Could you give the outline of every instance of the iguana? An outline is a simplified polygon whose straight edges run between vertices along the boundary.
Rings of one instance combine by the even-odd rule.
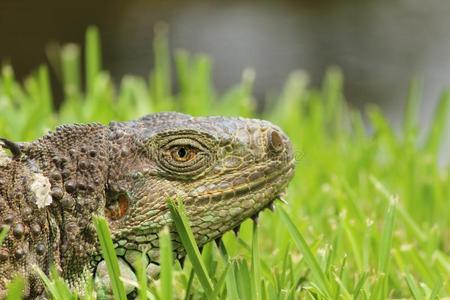
[[[166,199],[178,197],[183,200],[197,243],[201,246],[210,241],[219,238],[226,232],[239,226],[243,221],[269,206],[284,191],[294,172],[294,156],[290,141],[281,129],[264,120],[219,117],[198,117],[172,112],[152,114],[130,122],[112,122],[107,126],[99,124],[77,124],[60,126],[56,130],[33,142],[15,143],[4,139],[0,140],[2,147],[11,150],[9,155],[0,150],[0,224],[10,230],[0,249],[0,299],[5,296],[7,284],[18,274],[27,280],[25,294],[29,299],[45,294],[44,286],[34,270],[36,266],[48,274],[53,264],[72,289],[79,291],[85,289],[86,279],[95,273],[100,273],[101,257],[92,215],[104,215],[108,221],[116,251],[122,258],[122,268],[130,268],[137,253],[145,250],[148,260],[147,272],[151,273],[158,260],[159,251],[158,234],[164,225],[172,223]],[[186,255],[173,226],[171,226],[174,253],[179,259]]]

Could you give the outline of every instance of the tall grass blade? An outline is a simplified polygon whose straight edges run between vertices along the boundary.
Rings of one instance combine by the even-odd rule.
[[[142,300],[146,300],[147,298],[147,293],[148,287],[147,282],[148,280],[145,265],[141,263],[139,263],[138,265],[137,263],[137,268],[136,273],[138,281],[138,295],[137,299]],[[141,261],[144,262],[145,260],[144,256],[147,254],[143,253],[142,252],[142,256]]]
[[[365,284],[369,274],[368,272],[364,272],[356,284],[354,289],[353,292],[352,292],[355,299],[358,299],[358,297],[364,285]]]
[[[424,297],[421,290],[420,289],[415,280],[412,276],[411,274],[406,274],[405,277],[407,283],[412,296],[416,300],[424,300]]]
[[[55,282],[51,281],[48,277],[40,268],[36,267],[35,266],[34,270],[38,275],[43,282],[46,290],[50,296],[54,299],[60,299],[64,300],[67,298],[64,298],[64,294],[60,293],[60,291],[57,287]]]
[[[64,88],[66,98],[74,98],[79,96],[81,91],[80,61],[80,51],[78,46],[74,44],[69,44],[63,48],[61,53]]]
[[[310,248],[303,237],[294,224],[291,219],[282,207],[277,207],[277,211],[280,218],[289,231],[291,237],[294,241],[297,247],[303,255],[306,263],[310,269],[316,283],[319,287],[325,294],[327,297],[331,298],[332,293],[331,290],[330,285],[318,262],[314,256]]]
[[[410,84],[409,92],[407,98],[405,107],[404,122],[404,133],[406,138],[414,139],[416,132],[418,128],[418,119],[417,121],[421,97],[422,97],[422,81],[415,77]]]
[[[230,268],[230,264],[226,264],[225,268],[222,272],[222,273],[219,277],[219,279],[215,285],[214,288],[213,292],[211,295],[210,299],[218,299],[222,290],[228,274],[228,272]]]
[[[150,78],[150,93],[154,104],[157,110],[161,111],[173,109],[171,85],[170,59],[169,55],[167,34],[168,26],[166,23],[158,23],[155,27],[155,36],[153,45],[155,58],[155,66]]]
[[[50,270],[50,278],[54,285],[55,289],[58,293],[59,297],[56,299],[76,299],[76,297],[72,295],[72,294],[68,286],[64,280],[59,275],[55,267],[53,265]]]
[[[13,281],[10,282],[7,288],[7,295],[5,300],[19,300],[23,299],[23,291],[25,287],[25,281],[24,279],[20,277],[16,277]]]
[[[245,260],[238,260],[235,266],[234,274],[236,275],[235,279],[237,284],[239,294],[239,298],[237,299],[252,299],[254,294],[252,292],[252,284],[251,273]]]
[[[252,251],[252,268],[253,288],[254,296],[255,300],[260,300],[261,298],[261,284],[260,257],[259,253],[258,236],[258,226],[256,222],[253,222],[253,228]]]
[[[386,274],[390,273],[389,272],[389,266],[390,254],[392,243],[392,239],[394,228],[394,223],[396,207],[398,199],[392,196],[391,202],[387,210],[386,217],[385,216],[384,226],[381,238],[380,246],[380,250],[378,264],[378,272]]]
[[[191,292],[195,275],[195,273],[193,269],[191,269],[189,275],[188,281],[186,287],[185,295],[184,299],[187,300],[191,298],[192,297]]]
[[[450,91],[446,90],[442,95],[438,104],[436,107],[432,121],[431,127],[426,141],[425,148],[426,150],[435,156],[437,155],[445,138],[445,133],[449,130],[447,127],[448,121],[450,117]]]
[[[431,300],[435,300],[439,298],[439,295],[442,289],[443,284],[442,280],[439,280],[435,285],[432,290],[429,298],[427,299]]]
[[[160,276],[161,284],[161,295],[162,299],[173,299],[173,282],[172,284],[173,278],[173,262],[172,247],[170,235],[168,227],[164,227],[159,236],[160,248],[160,254],[161,272]]]
[[[213,291],[213,285],[209,275],[203,261],[187,218],[183,203],[180,199],[175,203],[173,200],[169,199],[168,204],[173,220],[179,236],[189,258],[192,264],[194,270],[207,296],[210,297]]]
[[[85,57],[86,79],[86,87],[88,95],[92,94],[94,88],[97,75],[101,72],[101,60],[102,62],[101,54],[100,35],[97,27],[92,26],[87,29],[85,37]]]
[[[104,260],[105,259],[111,284],[113,293],[115,299],[126,300],[127,298],[124,286],[120,278],[120,270],[118,262],[111,238],[111,234],[105,219],[106,218],[99,216],[94,217],[94,222],[99,239],[103,256]]]

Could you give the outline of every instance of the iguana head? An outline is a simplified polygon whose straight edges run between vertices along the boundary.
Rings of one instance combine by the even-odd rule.
[[[255,215],[270,204],[284,191],[294,172],[294,161],[292,145],[281,129],[266,121],[252,119],[217,117],[197,117],[176,113],[160,113],[147,116],[137,121],[110,124],[112,148],[108,178],[107,202],[105,214],[109,219],[114,238],[121,247],[144,250],[158,247],[157,234],[162,227],[169,222],[171,218],[167,203],[168,198],[183,200],[197,242],[201,245],[236,227],[247,218]],[[175,249],[182,246],[175,243]]]

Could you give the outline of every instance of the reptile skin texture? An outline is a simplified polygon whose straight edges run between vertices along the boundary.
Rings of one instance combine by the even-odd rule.
[[[167,224],[171,230],[174,256],[181,260],[185,253],[172,221],[166,199],[182,199],[195,237],[199,247],[222,236],[226,232],[238,227],[243,221],[270,206],[285,190],[294,173],[294,155],[289,138],[276,126],[264,120],[221,117],[196,117],[174,112],[150,114],[138,120],[126,122],[112,122],[107,126],[99,124],[81,124],[65,125],[31,143],[16,143],[0,138],[0,226],[10,228],[0,248],[0,299],[5,296],[8,283],[18,274],[28,281],[24,293],[27,298],[45,297],[45,289],[35,270],[36,266],[48,275],[52,264],[73,290],[83,291],[89,277],[97,277],[106,272],[92,220],[94,215],[104,216],[108,221],[122,273],[132,270],[133,258],[145,252],[147,274],[158,273],[159,248],[158,233]],[[10,150],[8,155],[2,148]]]

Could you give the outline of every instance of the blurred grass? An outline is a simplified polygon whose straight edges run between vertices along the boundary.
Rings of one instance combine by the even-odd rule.
[[[97,28],[87,29],[85,50],[85,82],[82,82],[80,47],[71,44],[61,48],[57,73],[63,76],[64,100],[58,110],[54,107],[48,68],[42,65],[23,82],[17,82],[11,65],[3,65],[0,74],[0,136],[16,140],[31,140],[64,123],[93,121],[106,123],[112,120],[127,120],[160,110],[177,110],[196,115],[216,114],[265,118],[281,126],[291,138],[296,148],[298,162],[296,175],[289,189],[287,199],[290,204],[275,214],[262,212],[257,231],[249,220],[243,224],[238,238],[227,232],[219,249],[207,244],[202,255],[193,249],[183,269],[174,264],[171,270],[162,271],[162,279],[148,283],[147,294],[139,293],[140,298],[163,299],[170,296],[170,283],[174,298],[180,299],[216,297],[222,299],[375,299],[396,298],[436,299],[450,296],[450,168],[439,164],[438,157],[442,142],[448,134],[450,99],[448,90],[443,92],[429,131],[424,133],[417,114],[420,110],[421,82],[414,79],[409,93],[402,130],[397,132],[377,107],[370,105],[364,113],[348,108],[343,95],[343,77],[337,68],[328,71],[320,88],[309,88],[307,73],[292,72],[278,96],[270,98],[265,112],[256,112],[252,90],[255,74],[250,70],[244,70],[241,82],[220,95],[213,89],[210,58],[180,51],[174,55],[174,68],[179,90],[175,93],[171,86],[171,58],[164,25],[158,25],[154,42],[155,66],[148,79],[128,75],[116,86],[107,72],[101,68],[101,49]],[[51,274],[47,285],[65,292],[57,277]],[[21,282],[14,282],[10,289],[16,291]],[[165,250],[165,266],[171,251]],[[190,231],[185,223],[179,230]],[[145,290],[144,281],[138,279]]]

